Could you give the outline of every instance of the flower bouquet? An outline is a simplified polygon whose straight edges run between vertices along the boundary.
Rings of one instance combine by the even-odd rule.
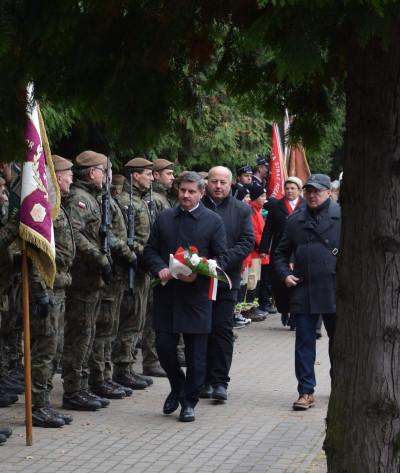
[[[222,269],[218,267],[215,260],[205,258],[198,255],[198,250],[195,246],[190,246],[186,249],[180,247],[174,255],[170,254],[169,269],[172,276],[176,279],[178,279],[178,274],[183,274],[187,276],[193,273],[201,274],[212,278],[210,284],[210,299],[215,299],[217,285],[216,280],[219,280],[229,284],[230,290],[232,286],[230,278]],[[150,287],[154,287],[161,283],[161,279],[157,278],[151,281]]]

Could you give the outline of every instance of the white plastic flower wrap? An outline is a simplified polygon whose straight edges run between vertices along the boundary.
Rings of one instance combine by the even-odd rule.
[[[217,264],[215,260],[209,259],[208,261],[208,265],[210,273],[215,274],[216,276],[217,272]]]
[[[200,264],[201,259],[198,255],[197,253],[193,253],[190,258],[190,263],[194,266],[198,266],[199,262]]]

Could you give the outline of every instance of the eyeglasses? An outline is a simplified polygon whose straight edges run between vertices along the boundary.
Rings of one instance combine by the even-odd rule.
[[[106,173],[106,170],[102,168],[95,166],[92,167],[101,171],[103,175]]]
[[[325,191],[330,190],[326,188],[321,189],[317,189],[313,188],[311,189],[305,188],[304,191],[309,194],[316,194],[316,195],[320,194]]]

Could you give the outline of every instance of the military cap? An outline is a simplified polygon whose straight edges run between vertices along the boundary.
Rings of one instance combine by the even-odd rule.
[[[299,189],[300,190],[302,190],[303,186],[303,182],[299,178],[294,176],[290,176],[285,180],[284,185],[285,185],[288,183],[292,183],[296,185]]]
[[[1,177],[0,178],[0,186],[3,186],[4,185],[6,181]]]
[[[165,169],[169,169],[173,170],[174,168],[174,163],[171,162],[165,159],[156,159],[153,163],[153,172],[156,171],[161,171]]]
[[[138,157],[131,160],[127,163],[125,164],[125,168],[129,168],[146,169],[153,169],[153,162],[152,162],[140,157]]]
[[[244,164],[237,168],[236,169],[236,173],[238,176],[244,173],[252,173],[252,169],[248,164]]]
[[[259,166],[264,165],[269,166],[269,164],[265,158],[264,156],[258,156],[257,159],[257,166]]]
[[[74,167],[77,168],[87,168],[102,165],[106,170],[107,166],[107,158],[105,155],[92,151],[88,150],[83,152],[76,157]]]
[[[125,179],[123,175],[115,174],[112,178],[112,184],[115,185],[123,185],[125,180]]]
[[[304,188],[311,186],[317,189],[330,189],[331,185],[331,182],[329,176],[322,174],[311,174],[307,179],[307,180],[303,187]]]
[[[61,157],[57,155],[53,155],[51,156],[55,172],[58,172],[67,170],[71,170],[73,166],[73,164],[71,161]]]

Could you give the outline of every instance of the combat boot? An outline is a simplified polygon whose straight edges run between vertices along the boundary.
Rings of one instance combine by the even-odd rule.
[[[5,435],[1,434],[0,435],[0,444],[6,442],[7,438]]]
[[[148,383],[142,379],[141,380],[138,376],[134,376],[133,373],[125,373],[122,375],[115,375],[113,376],[113,380],[117,383],[123,386],[126,386],[134,390],[140,390],[144,389],[148,387]]]
[[[131,396],[133,392],[134,391],[130,388],[126,386],[123,386],[117,383],[111,379],[109,378],[110,379],[106,379],[105,382],[106,383],[112,387],[115,388],[124,390],[126,397]]]
[[[0,390],[0,407],[6,407],[18,401],[18,397],[17,395],[12,393],[8,393],[2,390]]]
[[[90,389],[86,389],[82,391],[85,396],[89,399],[92,399],[97,401],[100,402],[102,408],[103,408],[107,407],[110,403],[110,402],[107,398],[94,394]]]
[[[25,389],[23,385],[17,383],[17,381],[16,381],[6,374],[0,378],[0,389],[6,392],[10,393],[19,394],[23,393]]]
[[[87,397],[83,391],[68,393],[64,393],[62,401],[62,408],[68,410],[91,411],[95,411],[101,408],[102,406],[99,400],[95,400],[92,398]]]
[[[48,410],[53,412],[55,416],[59,417],[63,419],[66,425],[72,423],[73,419],[72,415],[71,415],[67,413],[63,413],[61,412],[53,406],[49,404],[48,406]]]
[[[6,428],[0,428],[0,433],[1,435],[5,435],[7,438],[11,436],[12,434],[12,429],[8,427]]]
[[[21,365],[16,368],[12,369],[8,372],[8,376],[17,382],[17,384],[23,385],[25,384],[25,380],[24,367],[25,366]]]
[[[48,404],[37,405],[33,406],[32,415],[32,422],[34,426],[42,427],[47,428],[57,428],[66,424],[63,419],[55,414],[55,412],[50,409]]]
[[[121,399],[126,396],[125,391],[121,388],[117,388],[108,384],[104,381],[102,381],[97,383],[89,384],[90,390],[92,392],[98,396],[103,397],[109,399]]]

